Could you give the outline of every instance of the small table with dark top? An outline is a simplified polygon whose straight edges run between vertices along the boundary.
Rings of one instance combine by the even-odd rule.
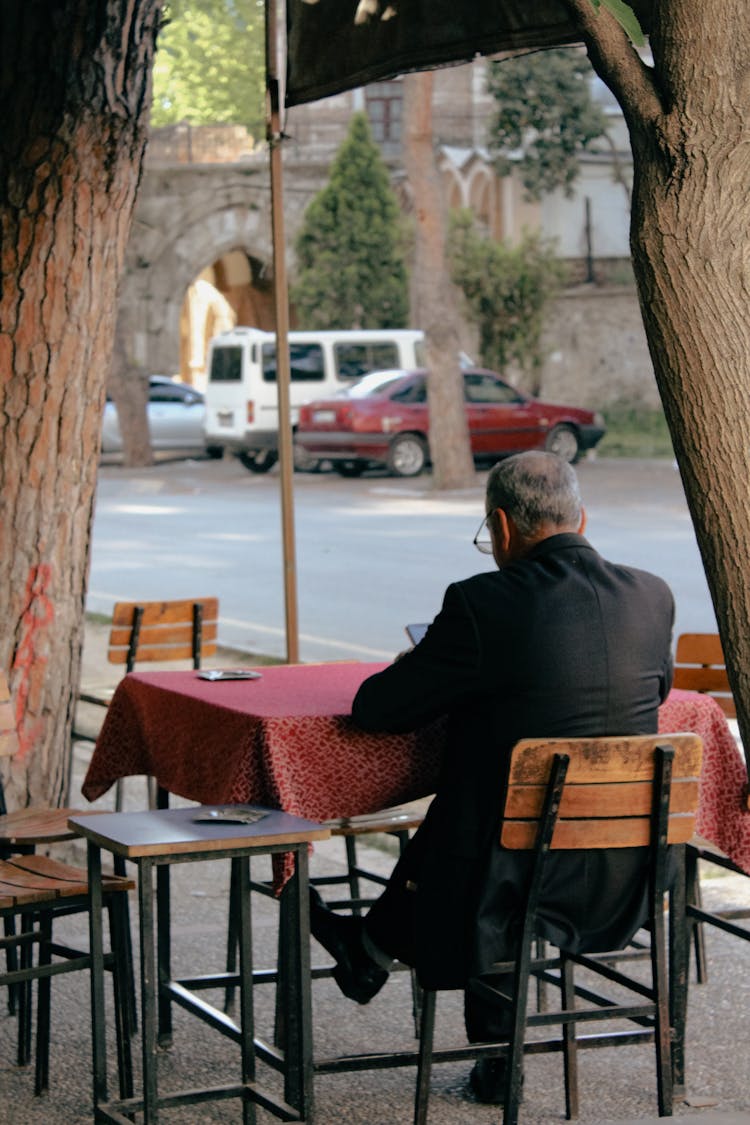
[[[286,1121],[312,1120],[312,1049],[308,893],[308,845],[327,838],[331,833],[321,825],[276,810],[259,809],[260,819],[247,824],[221,822],[197,823],[198,807],[71,817],[69,825],[87,840],[91,894],[92,1022],[95,1121],[129,1125],[135,1112],[142,1112],[145,1125],[157,1123],[160,1109],[233,1097],[242,1098],[244,1122],[253,1122],[256,1104]],[[142,1097],[107,1100],[103,967],[101,849],[137,864],[140,926],[143,1090]],[[170,864],[232,858],[240,863],[239,906],[240,976],[223,974],[172,980],[170,959],[168,871]],[[285,889],[286,948],[288,956],[282,1002],[286,1031],[284,1052],[255,1038],[253,1015],[253,977],[251,939],[250,856],[291,854],[295,873]],[[168,1010],[173,1001],[239,1044],[241,1056],[241,1080],[235,1084],[159,1094],[157,1079],[157,1007]],[[194,994],[199,989],[223,987],[230,983],[240,983],[240,1019],[238,1023]],[[256,1055],[284,1074],[284,1099],[255,1082]],[[154,868],[157,874],[157,893],[154,897]]]

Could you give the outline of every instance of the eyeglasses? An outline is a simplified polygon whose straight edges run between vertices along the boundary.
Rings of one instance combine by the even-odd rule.
[[[473,544],[482,554],[493,554],[493,545],[489,530],[489,523],[492,513],[489,513],[483,520],[473,540]]]

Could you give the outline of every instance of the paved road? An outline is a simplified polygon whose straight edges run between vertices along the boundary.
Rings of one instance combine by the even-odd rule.
[[[276,470],[265,476],[250,475],[234,458],[221,461],[164,461],[147,470],[125,470],[113,464],[101,468],[94,532],[88,610],[109,613],[115,600],[217,594],[221,600],[220,638],[226,645],[281,657],[285,656],[284,607],[279,478]],[[295,514],[301,659],[306,661],[353,658],[388,659],[405,646],[404,623],[433,618],[448,582],[494,565],[471,546],[482,515],[485,473],[477,473],[475,489],[444,494],[432,493],[430,476],[406,480],[373,475],[349,481],[332,474],[295,475]],[[578,466],[592,541],[607,557],[654,570],[671,583],[678,609],[677,631],[715,629],[715,620],[679,476],[671,463],[597,460]]]

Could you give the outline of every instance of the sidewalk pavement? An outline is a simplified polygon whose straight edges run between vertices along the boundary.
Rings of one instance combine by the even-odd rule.
[[[710,928],[706,935],[710,977],[704,985],[691,984],[687,1047],[688,1094],[675,1108],[675,1115],[711,1125],[750,1125],[750,945]],[[50,1094],[34,1098],[32,1070],[14,1066],[15,1020],[0,1009],[0,1125],[78,1125],[92,1120],[90,1065],[91,1052],[88,975],[78,972],[54,980]],[[398,972],[369,1005],[361,1007],[343,998],[330,978],[315,981],[313,988],[315,1054],[319,1056],[414,1047],[409,976]],[[174,963],[177,972],[194,974],[222,970],[226,932],[228,864],[217,862],[173,867],[172,896]],[[580,1064],[581,1125],[650,1125],[657,1120],[653,1048],[641,1046],[581,1052]],[[315,1087],[317,1125],[409,1125],[412,1119],[414,1068],[318,1076]],[[209,1085],[238,1079],[239,1062],[237,1046],[176,1008],[174,1044],[160,1059],[162,1089]],[[468,1063],[435,1066],[430,1103],[429,1125],[498,1125],[502,1111],[475,1103],[468,1087]],[[535,1056],[527,1060],[522,1125],[547,1125],[565,1120],[561,1057]],[[269,966],[275,963],[277,905],[264,897],[254,896],[255,965]],[[160,1120],[181,1125],[242,1121],[239,1102],[227,1101],[162,1112]],[[442,993],[438,1005],[436,1044],[464,1043],[461,994]],[[749,883],[742,877],[724,874],[703,881],[707,905],[749,905]],[[312,861],[316,873],[340,873],[345,867],[342,842],[333,840],[316,847]],[[104,672],[105,626],[87,628],[86,673]],[[259,1031],[270,1038],[273,1016],[273,989],[256,988],[256,1018]],[[75,749],[71,802],[86,806],[79,793],[92,745],[80,742]],[[387,873],[394,857],[381,847],[361,846],[364,865]],[[69,941],[86,941],[86,921],[72,917],[59,924],[59,934]],[[143,807],[146,797],[145,783],[135,778],[125,785],[126,807]],[[72,861],[85,863],[84,847],[78,841],[70,849]],[[258,1125],[268,1125],[276,1119],[262,1109],[257,1114]],[[326,964],[326,955],[313,943],[313,962]],[[237,654],[221,654],[215,663],[238,663]],[[107,793],[96,805],[112,807],[112,795]],[[111,1082],[114,1089],[114,1053],[110,1043]],[[137,950],[137,918],[132,919]]]

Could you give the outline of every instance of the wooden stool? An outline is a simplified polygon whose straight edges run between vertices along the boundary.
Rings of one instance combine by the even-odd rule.
[[[250,1121],[253,1102],[284,1120],[312,1120],[312,1038],[310,987],[307,847],[311,842],[328,838],[329,830],[315,823],[272,810],[256,809],[261,817],[253,823],[195,822],[207,809],[196,807],[73,817],[70,824],[88,841],[89,877],[92,897],[91,922],[94,1102],[96,1121],[124,1121],[141,1110],[148,1125],[156,1124],[160,1107],[200,1103],[214,1097],[243,1099],[243,1119]],[[212,860],[230,857],[240,865],[239,916],[240,971],[231,979],[240,989],[240,1024],[193,994],[198,990],[227,987],[227,974],[172,980],[170,961],[169,872],[170,864]],[[102,902],[101,849],[134,862],[138,868],[141,957],[141,1004],[143,1096],[111,1101],[107,1096],[101,917]],[[297,873],[284,890],[288,965],[285,994],[286,1049],[282,1052],[254,1036],[251,931],[250,856],[292,852]],[[241,1053],[241,1080],[233,1085],[159,1094],[157,1080],[157,1042],[168,1043],[171,1037],[171,1005],[173,1001],[237,1043]],[[284,1075],[284,1098],[260,1086],[255,1079],[255,1055]],[[156,897],[152,883],[156,868]],[[237,806],[226,806],[237,814]]]

